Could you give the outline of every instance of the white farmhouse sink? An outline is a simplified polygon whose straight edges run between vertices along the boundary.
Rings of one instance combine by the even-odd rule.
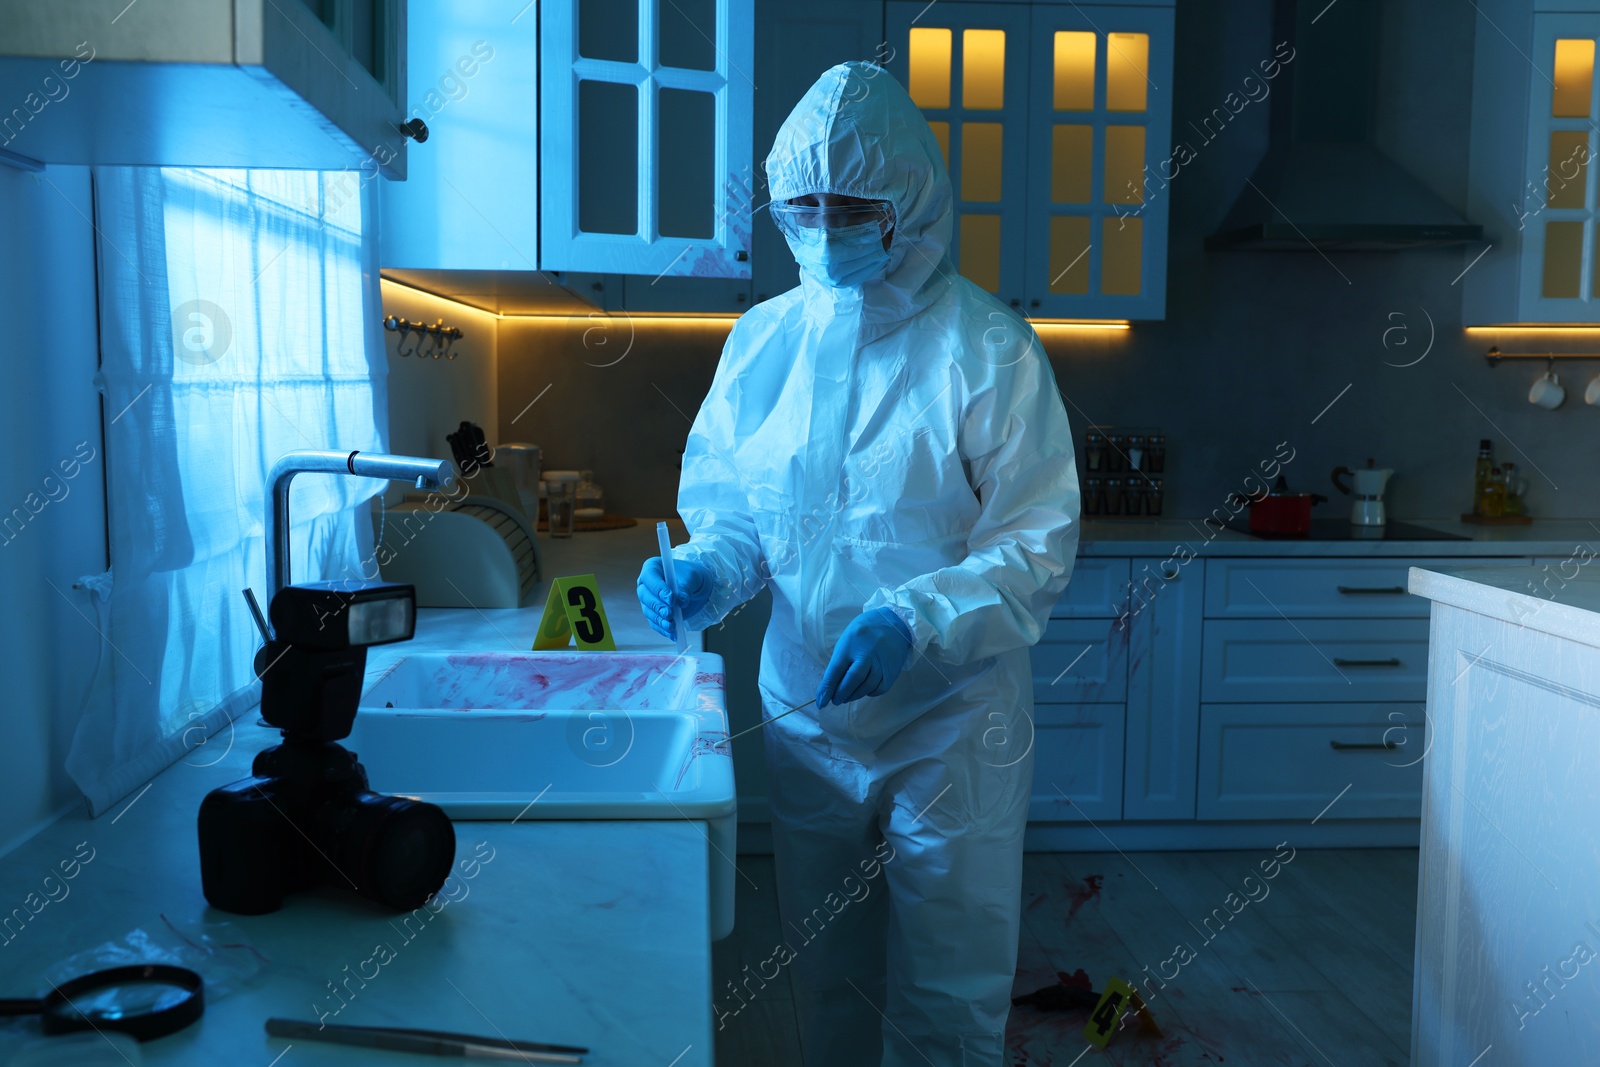
[[[418,652],[401,656],[368,683],[346,746],[356,752],[374,791],[413,797],[439,805],[455,820],[586,819],[690,819],[707,823],[713,935],[723,937],[732,927],[736,805],[732,764],[728,748],[722,659],[715,654],[504,652]]]

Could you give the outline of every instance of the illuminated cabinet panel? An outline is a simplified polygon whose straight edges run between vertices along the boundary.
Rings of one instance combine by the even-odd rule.
[[[960,273],[1031,317],[1159,319],[1164,315],[1167,211],[1164,183],[1151,180],[1152,169],[1169,155],[1173,11],[1160,3],[1094,4],[941,3],[929,9],[924,0],[890,0],[886,17],[891,69],[902,78],[944,147],[956,194],[953,262]]]
[[[927,1],[893,0],[885,8],[888,27],[886,61],[928,119],[945,154],[954,193],[953,245],[949,258],[956,271],[988,291],[1020,307],[1023,290],[1027,216],[1023,209],[1027,195],[1029,21],[1026,6],[1003,3],[940,3],[918,16]]]
[[[1515,323],[1600,323],[1600,207],[1590,165],[1600,120],[1600,83],[1595,76],[1597,43],[1600,39],[1600,11],[1508,11],[1490,3],[1478,16],[1477,33],[1495,34],[1500,48],[1509,43],[1531,58],[1532,64],[1503,65],[1486,38],[1478,37],[1474,55],[1473,124],[1469,170],[1468,216],[1484,226],[1487,246],[1470,246],[1461,257],[1464,325]]]
[[[1173,8],[1147,5],[1038,5],[1031,7],[1032,99],[1039,102],[1030,115],[1029,235],[1050,233],[1052,241],[1029,246],[1026,270],[1029,314],[1045,316],[1158,319],[1164,316],[1168,191],[1159,177],[1159,166],[1170,154]],[[1070,201],[1058,194],[1063,187],[1081,189],[1087,172],[1088,195]],[[1079,147],[1065,149],[1060,140],[1068,130]]]

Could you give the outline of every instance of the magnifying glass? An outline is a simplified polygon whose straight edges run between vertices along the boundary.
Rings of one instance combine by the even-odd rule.
[[[44,1033],[49,1036],[92,1029],[124,1032],[143,1042],[174,1033],[199,1019],[204,1009],[202,976],[186,968],[157,964],[141,964],[95,971],[56,986],[42,998],[0,998],[0,1016],[39,1015]]]

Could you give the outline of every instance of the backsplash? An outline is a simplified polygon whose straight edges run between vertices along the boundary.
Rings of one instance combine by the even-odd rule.
[[[496,316],[386,280],[382,284],[382,314],[432,325],[442,319],[446,326],[460,327],[464,334],[440,350],[433,339],[387,331],[383,332],[388,360],[389,452],[450,460],[452,454],[446,438],[465,419],[483,426],[488,441],[497,440]],[[407,487],[394,483],[384,496],[389,503],[399,500]]]

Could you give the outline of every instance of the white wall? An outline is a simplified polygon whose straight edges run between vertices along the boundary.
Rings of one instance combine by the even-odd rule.
[[[0,854],[80,799],[63,766],[83,697],[94,670],[100,641],[94,608],[85,594],[71,588],[77,577],[102,571],[107,566],[100,403],[93,381],[98,365],[92,207],[88,168],[52,166],[38,175],[0,167],[0,322],[5,322],[6,380],[0,391],[0,420],[6,443],[0,473],[0,643],[6,655],[5,680],[0,686]],[[91,449],[93,460],[77,466],[74,478],[63,478],[62,462],[69,469]]]
[[[391,453],[449,459],[453,456],[445,435],[455,432],[462,420],[479,424],[491,445],[498,441],[496,338],[497,316],[388,281],[382,281],[382,314],[431,324],[443,318],[445,325],[461,327],[465,335],[454,343],[455,360],[431,359],[431,339],[423,339],[421,358],[397,356],[401,338],[397,332],[385,332],[388,371],[389,448]],[[390,503],[399,499],[407,487],[394,483],[385,497]],[[408,352],[417,341],[415,334],[404,341]]]

